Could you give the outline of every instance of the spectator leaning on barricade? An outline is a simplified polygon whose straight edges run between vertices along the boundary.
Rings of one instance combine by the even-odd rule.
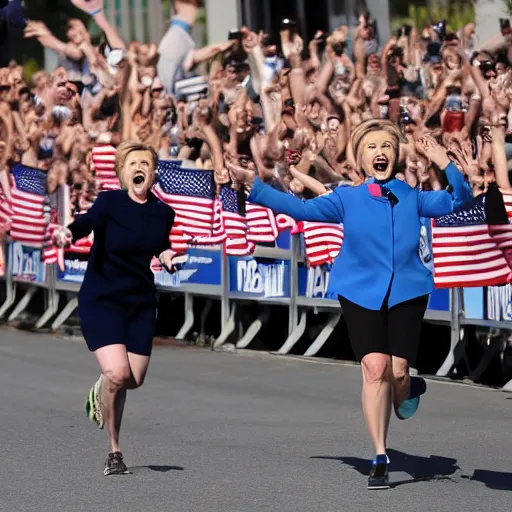
[[[66,41],[60,41],[39,21],[29,21],[24,35],[59,53],[59,66],[49,73],[39,71],[28,84],[20,67],[4,52],[24,23],[20,3],[14,0],[0,12],[3,30],[0,76],[0,232],[14,239],[20,234],[12,228],[20,171],[43,178],[46,194],[69,186],[71,203],[66,219],[87,212],[103,192],[122,188],[115,168],[116,148],[127,139],[154,149],[162,161],[176,159],[188,168],[212,173],[216,186],[194,192],[215,195],[216,208],[234,208],[222,202],[229,187],[241,189],[247,175],[258,173],[257,191],[265,184],[292,197],[282,199],[309,209],[303,201],[322,195],[321,204],[374,190],[366,183],[372,171],[351,141],[372,120],[391,121],[384,126],[394,150],[387,157],[397,199],[396,216],[408,203],[404,195],[430,197],[426,192],[435,191],[444,198],[450,183],[460,193],[460,178],[452,164],[446,174],[446,152],[473,191],[478,216],[495,227],[489,233],[502,253],[500,264],[512,265],[511,251],[503,233],[512,211],[512,189],[508,173],[512,156],[510,20],[496,20],[498,37],[475,49],[474,24],[451,28],[441,19],[428,26],[399,26],[388,41],[376,41],[377,25],[369,13],[361,13],[357,27],[340,26],[330,34],[318,31],[310,42],[303,40],[293,19],[284,19],[278,34],[256,33],[249,27],[239,27],[225,35],[228,42],[197,48],[190,35],[203,2],[199,0],[176,0],[169,30],[160,43],[125,42],[105,18],[103,0],[72,0],[74,5],[91,16],[104,34],[94,42],[82,21],[69,20]],[[377,382],[386,389],[386,398],[368,420],[378,455],[384,455],[382,429],[386,424],[391,378],[374,370],[384,363],[379,359],[364,375],[378,375]],[[432,257],[423,233],[430,220],[413,220],[426,276],[432,271]],[[48,235],[57,229],[54,197],[43,209]],[[394,401],[399,411],[407,380],[407,374]],[[91,250],[92,238],[75,241],[81,250]],[[367,198],[372,206],[387,205],[386,198]],[[358,358],[366,356],[359,351],[357,330],[352,337]],[[351,249],[349,240],[338,261],[344,261]],[[165,166],[165,172],[177,172],[181,164]],[[56,252],[49,250],[43,254],[50,263]],[[350,223],[350,208],[345,209],[343,220]],[[374,477],[385,466],[379,458]],[[364,233],[370,226],[357,225],[354,229]],[[246,240],[243,250],[250,252],[254,247]],[[415,347],[404,359],[411,363]],[[240,203],[238,213],[243,218],[244,205]],[[500,269],[510,279],[510,268]]]

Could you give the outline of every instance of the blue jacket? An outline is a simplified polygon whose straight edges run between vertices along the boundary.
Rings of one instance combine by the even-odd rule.
[[[419,252],[421,217],[435,218],[458,211],[473,201],[471,190],[452,162],[445,171],[453,191],[424,192],[412,188],[404,182],[394,179],[384,184],[399,201],[393,206],[388,199],[375,193],[381,190],[373,178],[358,187],[338,187],[333,193],[306,201],[275,190],[256,179],[248,201],[268,207],[277,213],[286,214],[298,221],[307,221],[343,223],[345,236],[340,254],[333,264],[327,298],[337,299],[339,295],[367,309],[380,310],[389,291],[388,303],[390,307],[420,296],[430,294],[433,289],[432,273],[422,263]]]

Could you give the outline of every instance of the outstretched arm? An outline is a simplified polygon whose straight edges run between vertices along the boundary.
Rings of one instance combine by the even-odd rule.
[[[99,28],[104,32],[110,47],[113,49],[126,49],[125,43],[120,35],[114,27],[107,20],[104,13],[104,0],[70,0],[74,5],[81,10],[92,16]]]
[[[71,233],[73,241],[79,240],[88,236],[94,230],[103,227],[107,210],[107,202],[105,193],[101,193],[91,207],[85,214],[76,216],[74,222],[67,227]]]
[[[256,178],[252,187],[248,201],[270,208],[273,212],[287,215],[298,221],[309,221],[341,223],[343,219],[343,205],[339,191],[310,200],[304,201],[289,194],[280,192],[265,184],[258,178]]]

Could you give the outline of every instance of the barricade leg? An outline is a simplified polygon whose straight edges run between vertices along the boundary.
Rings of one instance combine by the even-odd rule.
[[[15,301],[16,297],[16,284],[6,277],[6,298],[4,302],[0,308],[0,318],[3,318],[7,311],[11,308]]]
[[[45,326],[50,319],[57,313],[59,304],[59,296],[54,288],[49,288],[47,291],[47,308],[41,317],[36,324],[35,328],[39,329]]]
[[[511,379],[502,389],[502,391],[507,392],[508,392],[512,393],[512,381]]]
[[[443,364],[436,374],[437,376],[444,377],[449,376],[456,364],[455,351],[458,344],[463,338],[463,331],[461,327],[460,292],[460,289],[450,289],[451,305],[451,341],[450,350]]]
[[[307,314],[304,310],[301,314],[299,323],[294,329],[284,344],[277,353],[281,355],[285,355],[289,353],[305,332],[307,320]]]
[[[243,349],[247,347],[252,341],[264,325],[268,320],[270,315],[270,309],[264,307],[261,313],[258,317],[248,328],[246,332],[242,338],[237,342],[236,347],[239,349]]]
[[[341,318],[341,312],[339,312],[331,315],[327,323],[317,337],[314,342],[305,353],[305,357],[311,357],[317,354],[322,347],[330,336],[339,322]]]
[[[78,298],[76,297],[68,301],[62,312],[60,313],[54,321],[51,326],[52,331],[58,330],[71,315],[78,306]]]
[[[205,346],[207,341],[206,336],[206,323],[207,319],[212,307],[212,303],[213,303],[211,299],[206,299],[205,304],[201,312],[200,319],[200,325],[199,334],[196,343],[199,346]]]
[[[184,323],[176,336],[176,339],[181,340],[185,339],[190,330],[193,326],[194,322],[193,299],[193,296],[185,292],[185,318]]]
[[[235,328],[236,305],[234,302],[231,307],[231,312],[228,320],[223,324],[222,331],[217,339],[214,343],[212,348],[215,349],[219,348],[226,342],[230,335],[234,332]]]
[[[29,304],[36,291],[36,287],[30,286],[26,291],[23,297],[12,312],[8,318],[8,321],[11,322],[17,319],[19,315],[23,313]]]

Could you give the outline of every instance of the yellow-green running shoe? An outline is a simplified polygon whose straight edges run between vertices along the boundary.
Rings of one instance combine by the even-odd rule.
[[[97,424],[98,428],[103,429],[104,425],[103,420],[103,416],[101,410],[101,397],[102,375],[98,380],[89,392],[87,399],[85,403],[85,412],[88,418],[92,421]]]

